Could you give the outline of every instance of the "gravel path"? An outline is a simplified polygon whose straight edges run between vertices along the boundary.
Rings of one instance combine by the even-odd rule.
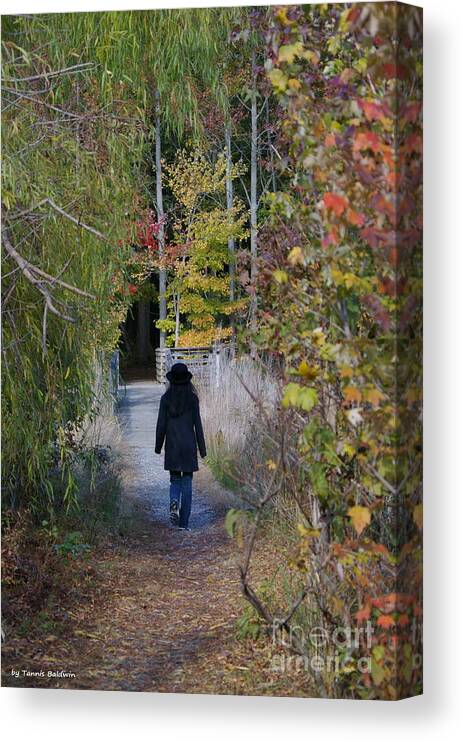
[[[164,452],[160,455],[154,454],[154,440],[159,401],[165,390],[165,386],[148,381],[138,381],[128,384],[126,394],[120,406],[119,417],[128,453],[129,470],[125,479],[125,491],[126,497],[144,502],[152,521],[164,527],[168,522],[169,482],[169,473],[164,470]],[[189,526],[196,531],[206,529],[218,519],[223,517],[224,505],[228,498],[226,492],[215,483],[206,467],[200,462],[200,472],[194,474],[193,487],[192,513]]]

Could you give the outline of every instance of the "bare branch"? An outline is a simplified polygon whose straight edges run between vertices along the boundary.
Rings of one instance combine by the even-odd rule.
[[[17,252],[13,246],[5,230],[3,233],[3,242],[8,253],[16,262],[21,269],[24,275],[37,289],[42,295],[49,310],[61,318],[72,323],[76,322],[75,318],[72,317],[61,312],[54,306],[51,294],[47,287],[44,284],[44,282],[36,278],[33,273],[34,267]]]
[[[30,101],[46,108],[54,111],[59,113],[72,119],[81,120],[89,117],[86,115],[78,114],[65,110],[34,97],[21,92],[15,89],[11,89],[3,87],[2,89],[6,92],[12,94],[16,95],[16,97]]]
[[[3,79],[9,83],[16,83],[36,81],[42,79],[49,79],[55,77],[87,71],[94,67],[94,63],[90,62],[85,63],[82,63],[58,70],[44,73],[27,77],[17,78],[5,78]]]
[[[3,241],[7,252],[12,259],[17,263],[23,274],[29,281],[41,293],[44,298],[46,306],[52,313],[67,321],[74,323],[76,319],[61,311],[55,306],[54,300],[63,305],[60,300],[54,299],[49,288],[58,285],[65,289],[82,296],[89,298],[95,299],[95,296],[46,273],[29,262],[13,247],[6,230],[3,230]],[[46,326],[46,314],[44,317],[44,323]],[[37,277],[42,275],[42,280]],[[43,328],[43,333],[47,331]]]
[[[44,306],[43,318],[42,327],[42,349],[43,355],[46,355],[47,351],[46,344],[47,322],[48,305],[45,301]]]
[[[372,476],[376,477],[379,481],[391,494],[396,495],[398,494],[398,489],[385,479],[374,467],[367,463],[363,464],[363,466]]]
[[[96,229],[82,222],[77,218],[73,216],[56,204],[53,200],[47,197],[29,209],[7,216],[9,220],[17,220],[34,212],[42,206],[46,204],[50,205],[51,207],[61,215],[66,218],[77,226],[90,232],[102,240],[107,241],[108,239],[105,235]]]

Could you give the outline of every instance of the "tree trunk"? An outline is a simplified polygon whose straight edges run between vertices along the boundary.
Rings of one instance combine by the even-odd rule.
[[[161,151],[161,132],[160,109],[160,96],[158,90],[155,95],[155,159],[156,181],[156,207],[159,226],[158,234],[159,254],[159,258],[162,259],[164,255],[165,245],[164,218],[162,180]],[[159,272],[159,320],[165,320],[167,315],[166,308],[166,270],[160,267]],[[165,345],[166,334],[164,330],[160,330],[160,347],[164,349]]]
[[[181,293],[177,292],[174,298],[175,306],[175,347],[178,347],[180,331],[180,294]]]
[[[138,302],[137,325],[137,338],[136,342],[137,348],[137,360],[139,364],[144,366],[148,365],[150,358],[150,303],[148,299],[143,299]]]
[[[228,211],[233,209],[233,183],[231,175],[232,165],[231,142],[231,122],[229,118],[225,128],[226,158],[226,203]],[[235,246],[233,237],[229,237],[228,240],[229,262],[229,280],[230,292],[229,290],[230,301],[233,302],[235,298]]]
[[[272,139],[270,129],[269,102],[269,98],[267,98],[265,107],[266,113],[267,140],[269,153],[271,173],[272,188],[272,192],[277,192],[276,177],[274,161],[274,150],[272,144]]]
[[[251,161],[250,184],[250,235],[251,269],[250,273],[251,285],[254,290],[251,299],[251,317],[252,327],[256,324],[257,299],[256,290],[257,264],[257,210],[258,206],[257,193],[257,161],[258,145],[257,122],[257,92],[256,63],[255,54],[253,51],[252,58],[252,81],[251,104]]]

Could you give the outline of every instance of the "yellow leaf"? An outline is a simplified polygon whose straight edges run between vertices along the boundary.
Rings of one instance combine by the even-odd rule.
[[[325,335],[322,330],[321,328],[317,328],[312,332],[312,336],[314,344],[319,347],[323,345],[325,345],[324,344],[326,340]]]
[[[303,264],[304,260],[302,248],[299,246],[294,246],[290,251],[287,257],[287,261],[293,266],[299,264]]]
[[[273,276],[276,282],[280,284],[284,284],[288,282],[288,275],[285,271],[278,269],[273,272]]]
[[[343,391],[344,397],[347,402],[361,402],[362,398],[361,392],[353,386],[346,386]]]
[[[350,24],[348,20],[348,17],[352,11],[352,10],[351,6],[350,6],[340,14],[339,26],[340,30],[344,33],[348,32],[350,28]]]
[[[345,286],[349,289],[353,287],[357,281],[357,277],[352,273],[346,273],[343,278]]]
[[[366,389],[364,395],[366,401],[370,403],[375,407],[378,407],[380,402],[385,396],[378,390],[374,388]]]
[[[301,41],[298,41],[293,44],[287,45],[282,45],[279,50],[278,57],[278,63],[284,62],[289,64],[293,63],[295,57],[300,54],[303,50],[303,45]]]
[[[293,25],[291,24],[293,23],[287,16],[287,11],[285,7],[281,7],[276,13],[276,18],[279,23],[285,26]]]
[[[414,507],[413,515],[413,519],[416,525],[419,530],[422,530],[423,526],[423,504],[419,504]]]
[[[308,379],[313,380],[318,376],[319,371],[318,367],[313,365],[311,367],[306,360],[302,360],[298,367],[298,374]]]
[[[353,506],[348,510],[348,514],[351,520],[352,524],[356,531],[359,536],[365,528],[370,524],[371,520],[371,514],[370,510],[366,507],[360,506]]]
[[[274,88],[276,88],[277,92],[282,92],[286,91],[288,79],[286,75],[278,68],[274,68],[267,74]]]
[[[302,537],[312,537],[316,538],[320,537],[320,531],[321,530],[309,527],[301,523],[297,524],[297,529],[299,533]]]
[[[342,449],[342,453],[343,453],[351,457],[355,456],[356,451],[354,447],[348,443],[344,442]]]
[[[344,281],[344,275],[340,270],[333,268],[332,267],[331,274],[332,278],[334,281],[336,285],[342,285]]]
[[[291,90],[298,91],[301,87],[301,83],[298,79],[294,78],[290,78],[288,81],[288,86]]]
[[[317,65],[319,61],[320,57],[318,52],[317,51],[305,50],[299,54],[300,57],[305,59],[311,62],[313,65]]]

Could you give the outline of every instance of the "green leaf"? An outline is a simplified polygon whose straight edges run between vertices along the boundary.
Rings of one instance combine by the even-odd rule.
[[[317,496],[324,499],[328,496],[329,490],[326,475],[326,468],[323,464],[317,463],[313,463],[311,470],[311,483],[314,491]]]
[[[285,386],[282,401],[282,406],[286,408],[292,406],[308,411],[312,409],[317,402],[318,398],[317,392],[314,388],[308,387],[302,387],[296,383],[290,383]]]
[[[282,284],[284,284],[288,282],[288,275],[285,271],[278,269],[273,272],[273,276],[277,283]]]
[[[307,443],[311,443],[313,441],[316,431],[318,427],[318,424],[316,420],[312,419],[303,429],[303,435],[304,439]]]
[[[287,88],[288,78],[280,69],[275,68],[268,73],[268,76],[273,86],[277,92],[285,92],[286,88]]]
[[[303,50],[303,43],[300,41],[298,41],[293,44],[287,45],[282,45],[279,50],[278,57],[278,63],[285,62],[291,64],[294,60]]]
[[[229,537],[233,538],[235,530],[235,527],[239,518],[241,515],[241,511],[233,508],[228,510],[225,520],[225,528],[227,533]]]
[[[317,391],[313,388],[305,388],[300,391],[298,398],[298,406],[304,410],[309,411],[313,408],[317,401]]]
[[[373,681],[376,686],[380,686],[384,680],[386,672],[383,666],[374,658],[372,660],[371,672]]]
[[[297,406],[300,389],[300,386],[296,383],[290,383],[285,386],[283,391],[282,406],[285,407],[293,406]]]

